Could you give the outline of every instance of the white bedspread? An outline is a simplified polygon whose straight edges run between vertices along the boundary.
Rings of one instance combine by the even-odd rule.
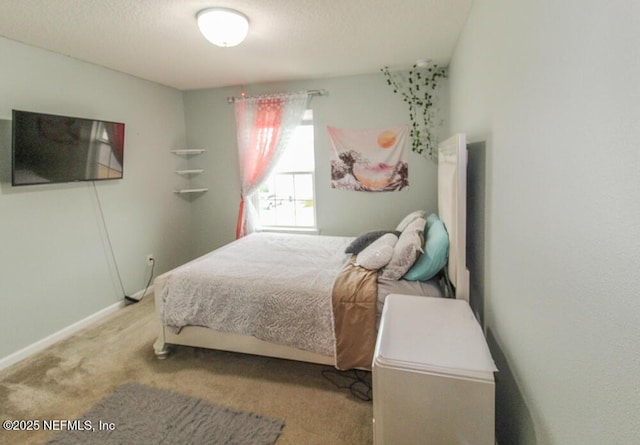
[[[353,238],[345,237],[256,233],[233,242],[162,277],[159,291],[163,304],[162,313],[164,325],[179,328],[189,325],[205,326],[220,331],[251,335],[263,340],[331,356],[335,349],[332,321],[331,292],[334,280],[349,256],[343,252]]]

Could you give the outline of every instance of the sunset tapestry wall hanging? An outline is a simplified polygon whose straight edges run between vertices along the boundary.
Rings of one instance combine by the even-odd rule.
[[[408,164],[406,158],[406,151],[408,126],[403,125],[389,128],[360,130],[343,129],[327,126],[331,147],[331,187],[345,190],[379,192],[392,191],[398,191],[408,188]]]

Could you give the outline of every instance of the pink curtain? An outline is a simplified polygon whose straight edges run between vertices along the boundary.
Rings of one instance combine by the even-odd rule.
[[[293,133],[301,120],[307,104],[308,94],[305,92],[292,94],[270,95],[238,99],[235,103],[235,109],[241,185],[241,194],[235,238],[239,238],[253,232],[258,228],[256,212],[251,198],[271,172]]]

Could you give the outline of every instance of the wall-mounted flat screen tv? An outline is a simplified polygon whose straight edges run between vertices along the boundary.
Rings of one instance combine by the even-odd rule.
[[[12,186],[118,179],[123,178],[124,142],[124,124],[91,119],[13,110],[12,133]]]

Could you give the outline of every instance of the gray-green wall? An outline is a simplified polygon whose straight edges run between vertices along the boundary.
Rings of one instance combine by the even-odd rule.
[[[0,228],[0,359],[122,300],[122,295],[111,259],[92,183],[20,187],[16,188],[10,186],[11,109],[18,109],[125,122],[124,180],[99,182],[96,186],[124,286],[129,296],[145,287],[146,253],[154,253],[157,260],[156,272],[170,269],[190,258],[191,207],[172,193],[175,158],[169,150],[185,143],[185,130],[182,92],[50,52],[0,38]]]
[[[418,208],[436,212],[436,164],[408,150],[410,188],[406,191],[383,193],[366,193],[330,189],[329,142],[326,129],[327,125],[346,128],[375,128],[409,123],[408,112],[400,96],[393,93],[381,73],[357,76],[255,85],[242,88],[221,88],[186,92],[184,101],[189,146],[208,149],[206,154],[192,158],[193,166],[199,165],[207,171],[194,179],[195,185],[209,187],[209,192],[193,201],[194,221],[194,252],[203,253],[232,240],[235,236],[236,220],[240,194],[234,113],[234,106],[227,103],[227,97],[237,95],[243,90],[248,94],[270,92],[324,89],[328,91],[328,96],[314,97],[310,103],[314,113],[315,143],[317,222],[322,235],[356,235],[367,230],[382,228],[394,228],[405,214]],[[441,117],[447,115],[448,89],[446,79],[440,92]],[[446,135],[448,130],[445,124],[438,128],[438,135]]]
[[[466,131],[472,141],[486,141],[485,319],[487,335],[500,371],[497,375],[497,406],[498,440],[500,444],[636,444],[640,435],[640,194],[640,58],[637,51],[640,46],[640,4],[635,0],[603,1],[476,0],[450,66],[451,131]]]

